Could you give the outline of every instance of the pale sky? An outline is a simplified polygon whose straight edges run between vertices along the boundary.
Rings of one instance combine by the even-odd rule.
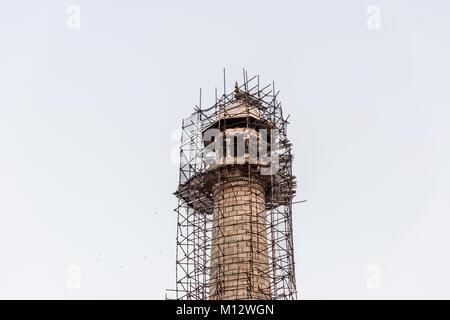
[[[168,288],[175,288],[176,199],[172,194],[178,185],[178,168],[172,157],[176,152],[176,134],[182,119],[191,113],[198,102],[199,88],[203,88],[203,105],[214,103],[214,86],[222,87],[222,69],[227,68],[227,88],[242,79],[242,67],[251,75],[259,74],[263,83],[275,81],[286,114],[291,114],[288,133],[294,146],[294,171],[299,183],[297,200],[307,199],[307,203],[294,205],[293,219],[297,283],[300,299],[450,298],[450,227],[450,102],[448,86],[450,82],[449,3],[445,1],[369,0],[337,1],[54,1],[1,1],[0,14],[0,298],[65,299],[162,299]],[[372,4],[381,10],[380,29],[368,29],[366,9]],[[68,29],[69,5],[80,7],[80,29]]]

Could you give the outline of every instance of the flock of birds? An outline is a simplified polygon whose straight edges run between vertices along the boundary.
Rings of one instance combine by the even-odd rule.
[[[99,253],[96,259],[99,262],[101,260],[102,256],[102,255],[103,254]],[[144,261],[145,260],[149,258],[146,256],[143,257]],[[123,269],[123,265],[120,265],[119,268],[122,269]],[[162,251],[160,248],[159,252],[162,253]],[[156,211],[154,211],[154,215],[156,215]]]

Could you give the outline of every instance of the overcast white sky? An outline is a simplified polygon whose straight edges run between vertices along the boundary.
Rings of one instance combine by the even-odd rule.
[[[1,1],[0,6],[0,298],[121,298],[164,299],[165,288],[175,288],[175,191],[178,181],[178,169],[171,156],[176,146],[174,131],[181,126],[181,119],[192,112],[202,86],[204,104],[213,104],[214,86],[221,86],[223,67],[227,69],[228,88],[241,79],[242,68],[260,76],[263,83],[275,80],[286,113],[291,113],[289,134],[294,146],[294,171],[299,183],[297,200],[307,199],[308,203],[294,205],[294,217],[296,272],[300,299],[436,298],[450,298],[450,231],[450,133],[449,86],[450,80],[449,5],[447,1],[365,0],[341,1]],[[366,24],[368,6],[377,5],[381,11],[381,29],[371,31]],[[81,29],[67,29],[68,7],[73,4],[81,8]],[[380,271],[378,284],[373,286],[374,271]]]

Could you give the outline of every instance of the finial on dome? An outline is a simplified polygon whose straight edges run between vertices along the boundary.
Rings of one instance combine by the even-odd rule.
[[[239,94],[239,88],[237,80],[235,83],[235,91],[234,89],[235,93],[235,98],[238,98]]]

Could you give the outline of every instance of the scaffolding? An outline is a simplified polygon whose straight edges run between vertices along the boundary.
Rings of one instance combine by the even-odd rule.
[[[175,211],[177,215],[176,260],[176,298],[192,300],[221,299],[228,290],[235,292],[240,288],[230,288],[219,275],[228,270],[227,263],[233,263],[221,246],[213,255],[212,251],[213,243],[217,243],[225,223],[224,213],[234,209],[227,210],[227,201],[218,201],[217,186],[224,181],[230,181],[230,170],[236,176],[240,176],[239,184],[248,183],[248,190],[263,191],[264,201],[262,207],[250,205],[251,210],[259,210],[263,221],[252,221],[250,245],[258,248],[251,251],[250,255],[258,254],[268,261],[267,268],[261,267],[251,259],[245,270],[239,270],[236,279],[247,278],[248,289],[246,299],[255,299],[286,300],[297,299],[295,275],[292,223],[292,205],[296,187],[295,177],[292,173],[292,146],[287,137],[288,118],[283,116],[281,105],[278,101],[274,83],[260,88],[259,75],[248,79],[247,73],[244,69],[243,83],[232,92],[226,93],[224,71],[224,93],[219,99],[216,94],[214,106],[202,109],[200,96],[200,102],[191,116],[183,120],[180,153],[179,185],[175,194],[178,199],[178,205]],[[215,156],[204,140],[204,132],[209,128],[215,128],[222,132],[237,126],[256,131],[263,129],[278,130],[265,141],[277,143],[277,149],[269,149],[272,156],[277,154],[279,166],[268,175],[261,175],[260,171],[265,163],[246,161],[242,163],[214,167],[210,162]],[[253,116],[247,107],[242,116],[235,117],[243,108],[232,111],[237,106],[250,106],[258,113],[258,117]],[[256,277],[262,275],[267,282],[267,287],[255,283]],[[234,118],[228,119],[223,115],[232,114]],[[262,247],[254,241],[265,242]],[[243,283],[234,282],[236,286]]]

